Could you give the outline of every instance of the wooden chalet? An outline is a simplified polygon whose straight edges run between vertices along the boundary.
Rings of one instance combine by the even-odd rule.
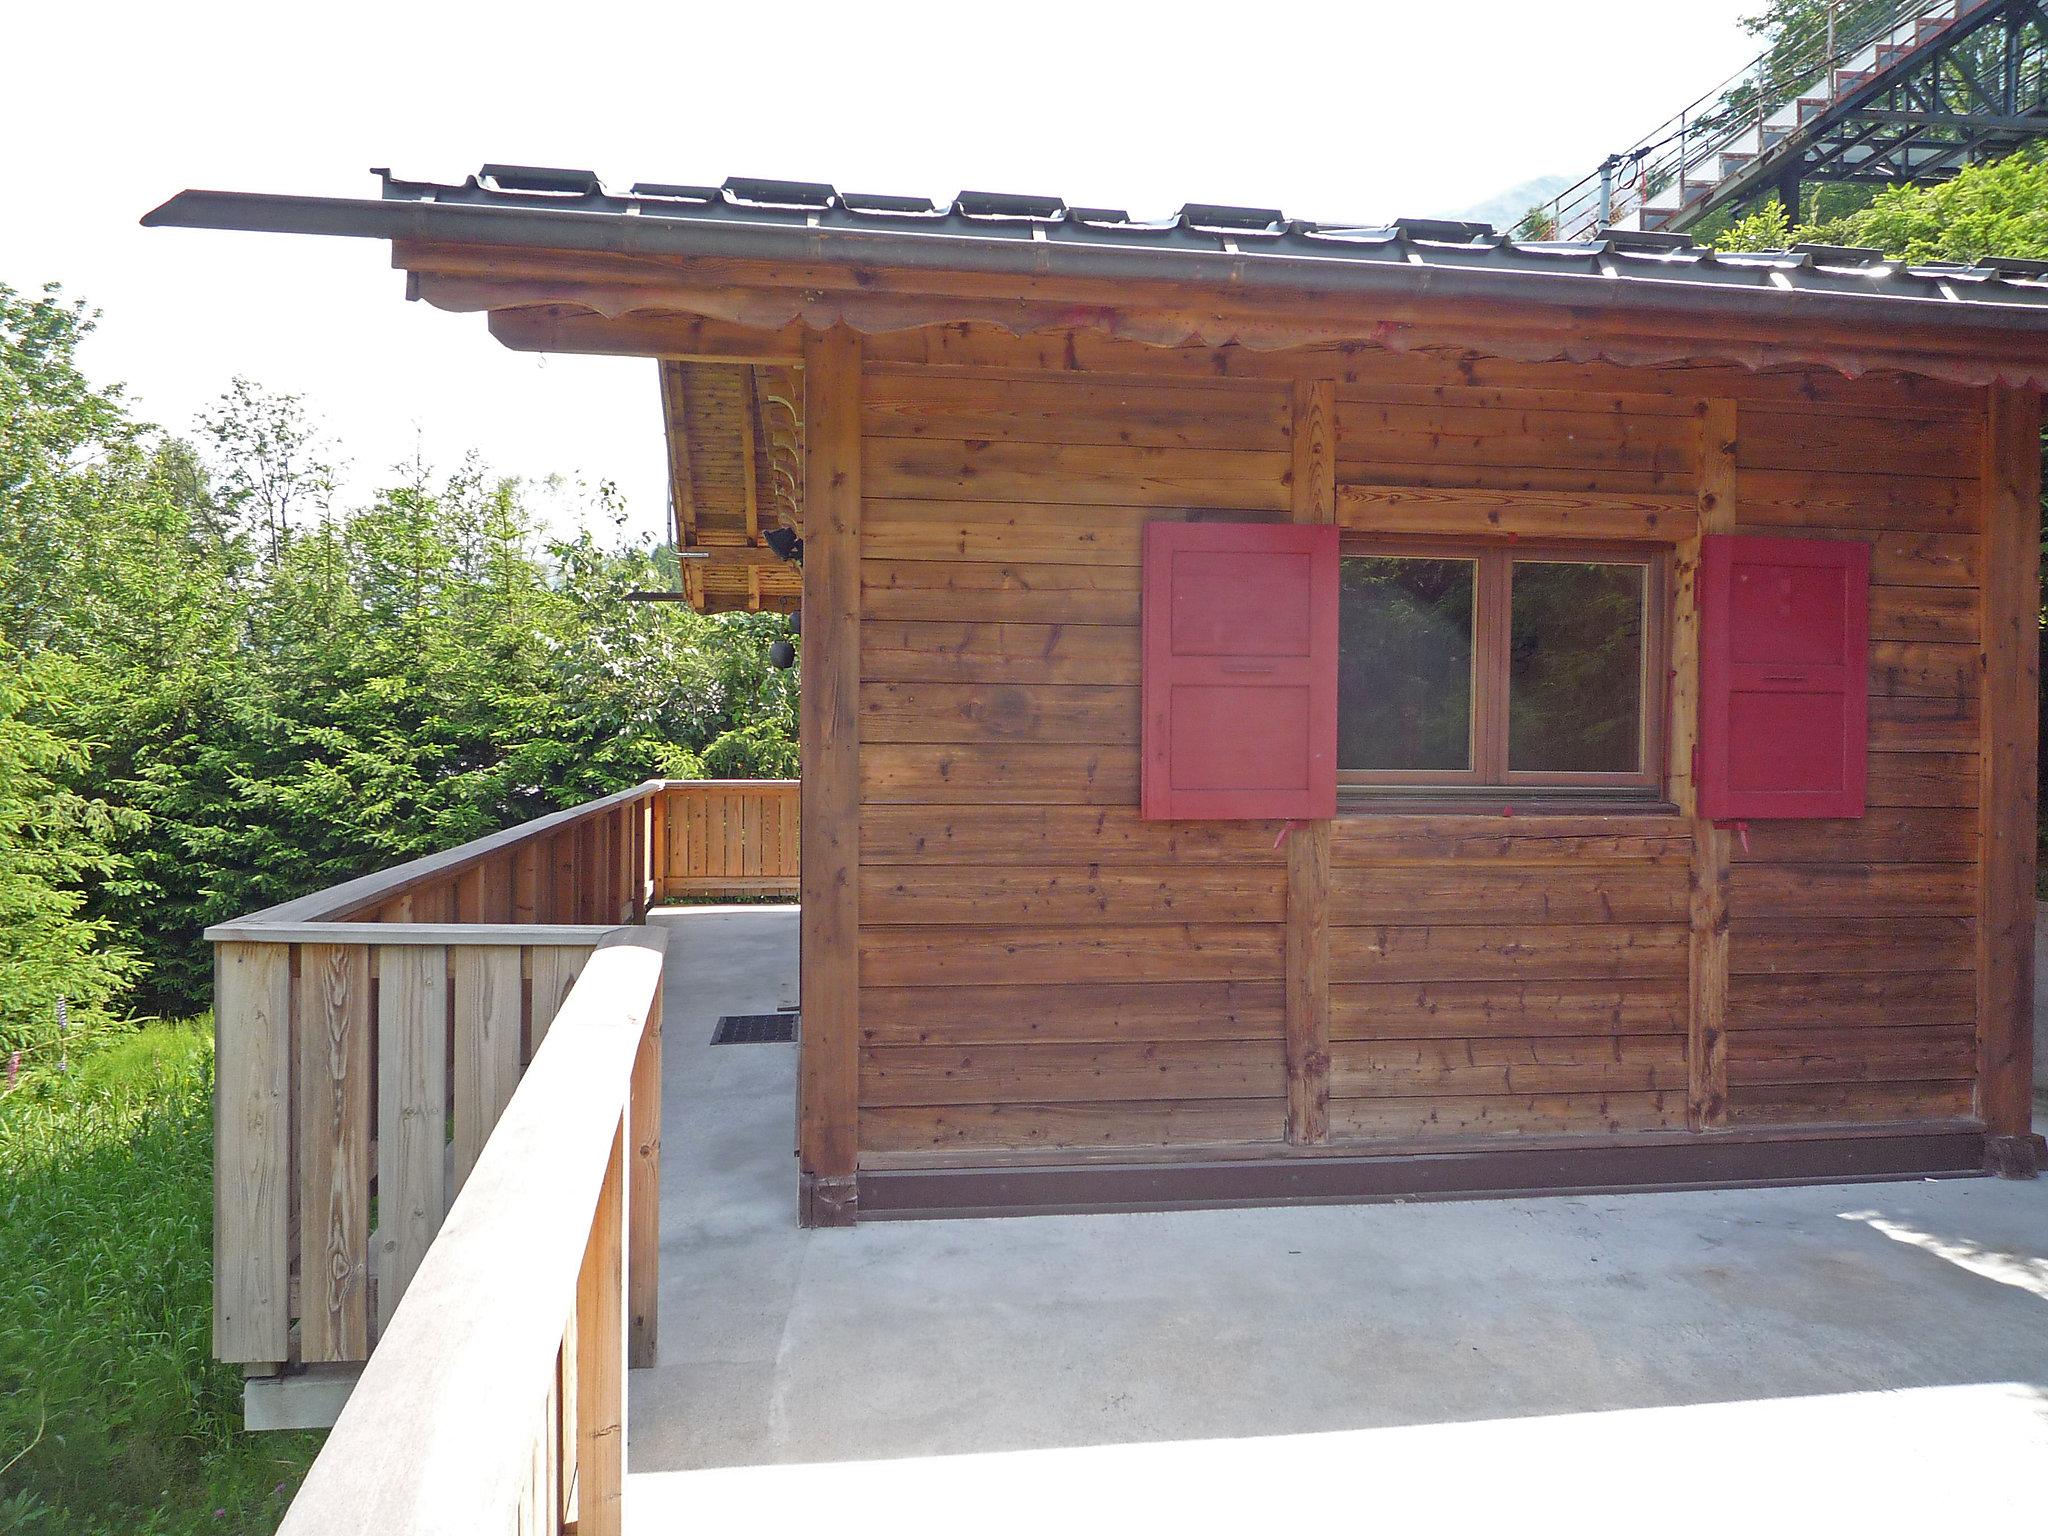
[[[1862,249],[1716,255],[1674,235],[1523,245],[1471,224],[1328,227],[1238,207],[1193,207],[1155,224],[1045,198],[966,195],[948,207],[788,181],[605,190],[590,173],[494,166],[458,185],[386,179],[379,202],[186,192],[151,221],[386,238],[414,300],[482,314],[504,345],[657,359],[688,598],[703,608],[803,609],[803,1219],[1853,1176],[2037,1167],[2030,1121],[2041,381],[2048,378],[2048,282],[2040,265],[1900,266]],[[765,543],[776,527],[801,535],[801,566]]]
[[[797,1175],[803,1220],[1969,1173],[2034,1174],[2031,1053],[2042,385],[2048,381],[2048,267],[1905,267],[1860,249],[1721,255],[1664,234],[1525,244],[1473,225],[1319,226],[1263,209],[1191,205],[1157,223],[1041,197],[964,194],[949,206],[777,181],[607,190],[587,172],[491,167],[458,185],[393,179],[371,200],[185,192],[147,222],[386,239],[412,299],[482,315],[507,347],[657,359],[688,599],[704,610],[802,608],[802,1043]],[[633,922],[650,893],[639,822],[608,845],[640,859],[598,923]]]
[[[507,346],[657,359],[684,592],[701,609],[802,609],[802,785],[651,783],[216,927],[215,1355],[245,1369],[251,1426],[338,1421],[284,1527],[299,1536],[373,1529],[619,1532],[625,1519],[626,1368],[655,1360],[658,1304],[663,900],[800,888],[802,1022],[794,1190],[801,1221],[2039,1171],[2031,1118],[2042,384],[2048,383],[2048,266],[1902,266],[1858,249],[1720,255],[1658,233],[1526,244],[1468,224],[1314,225],[1263,209],[1192,205],[1157,223],[1044,198],[967,193],[948,206],[776,181],[608,190],[586,172],[493,166],[457,185],[385,180],[378,200],[184,192],[146,223],[388,239],[411,298],[483,314]]]

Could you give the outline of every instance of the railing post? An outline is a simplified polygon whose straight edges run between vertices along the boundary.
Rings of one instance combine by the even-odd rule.
[[[289,1353],[290,1163],[291,947],[285,944],[224,943],[217,949],[215,999],[216,1063],[215,1105],[214,1354],[228,1362],[280,1364]]]
[[[630,1172],[628,1238],[629,1365],[634,1369],[652,1366],[657,1359],[658,1333],[663,999],[658,983],[633,1070],[628,1121],[634,1151]]]
[[[621,1531],[626,1437],[624,1305],[624,1138],[631,1132],[628,1112],[615,1134],[577,1286],[575,1411],[576,1415],[577,1536],[618,1536]]]

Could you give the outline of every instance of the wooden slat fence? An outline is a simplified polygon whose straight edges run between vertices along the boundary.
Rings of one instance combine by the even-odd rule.
[[[267,1377],[307,1364],[360,1363],[369,1356],[596,945],[646,914],[665,783],[654,782],[207,930],[216,954],[215,1355]]]
[[[662,899],[794,889],[797,855],[795,783],[652,780],[626,791],[208,929],[216,948],[216,1113],[215,1354],[256,1376],[367,1360],[595,947]]]
[[[621,1527],[626,1439],[625,1369],[652,1356],[663,934],[642,927],[615,932],[579,959],[581,972],[478,1157],[436,1236],[415,1256],[408,1287],[280,1528],[288,1536],[461,1531],[615,1536]]]
[[[666,831],[655,883],[661,900],[784,894],[794,900],[798,889],[799,857],[798,785],[796,781],[670,781],[664,792],[663,821]]]

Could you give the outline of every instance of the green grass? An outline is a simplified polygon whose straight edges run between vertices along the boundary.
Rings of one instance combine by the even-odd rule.
[[[239,1373],[210,1360],[211,1140],[211,1037],[205,1021],[107,1035],[75,1052],[68,1073],[44,1066],[0,1099],[0,1532],[27,1531],[46,1536],[98,1534],[272,1531],[319,1442],[314,1435],[247,1435],[239,1430]]]

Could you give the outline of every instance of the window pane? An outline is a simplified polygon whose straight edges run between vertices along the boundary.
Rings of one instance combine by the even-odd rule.
[[[1343,770],[1469,769],[1475,564],[1465,559],[1344,558],[1341,578],[1338,767]]]
[[[1647,569],[1640,565],[1516,562],[1512,566],[1509,678],[1509,768],[1518,772],[1636,772],[1639,768],[1643,630]]]

